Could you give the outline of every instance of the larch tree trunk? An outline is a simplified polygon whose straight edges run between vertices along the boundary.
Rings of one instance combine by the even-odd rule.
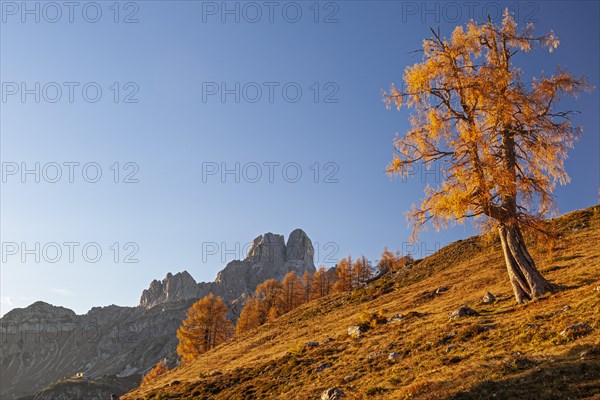
[[[502,159],[508,179],[503,189],[501,218],[499,218],[499,231],[507,270],[517,303],[524,303],[554,289],[554,285],[544,278],[537,269],[534,261],[527,249],[519,227],[517,215],[517,178],[516,174],[517,164],[515,137],[515,132],[507,129],[502,136]]]
[[[514,224],[500,224],[499,231],[508,274],[514,293],[517,303],[523,303],[533,299],[553,290],[555,286],[544,278],[537,269],[534,262],[527,249],[518,225]]]

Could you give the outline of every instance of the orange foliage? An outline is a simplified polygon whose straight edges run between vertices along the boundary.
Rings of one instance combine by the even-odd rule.
[[[336,292],[344,292],[352,290],[354,282],[352,278],[352,270],[351,272],[352,262],[350,256],[347,258],[343,258],[337,263],[336,268],[337,282],[334,284],[333,289]]]
[[[304,303],[304,288],[301,279],[297,275],[295,271],[290,271],[284,278],[282,282],[282,290],[281,294],[282,298],[283,312],[288,312],[296,308]]]
[[[584,79],[575,77],[561,68],[552,75],[533,78],[531,85],[522,80],[522,71],[513,64],[513,56],[519,52],[528,52],[536,45],[552,50],[560,43],[552,32],[539,37],[534,36],[532,24],[520,30],[509,12],[505,11],[503,21],[499,26],[490,21],[484,24],[471,21],[465,27],[459,26],[453,32],[450,39],[442,38],[438,31],[423,42],[424,58],[422,62],[406,68],[404,76],[405,90],[401,91],[394,86],[384,95],[387,105],[406,106],[417,111],[410,119],[412,127],[404,136],[397,136],[394,143],[397,152],[388,168],[390,174],[408,175],[416,162],[426,168],[434,163],[442,164],[442,183],[427,188],[424,200],[407,215],[414,225],[413,239],[428,221],[437,229],[463,220],[468,217],[482,217],[481,228],[491,228],[495,222],[530,225],[555,208],[552,193],[557,183],[564,184],[570,181],[563,164],[581,129],[571,125],[570,117],[574,112],[557,110],[558,100],[566,94],[577,95],[588,87]]]
[[[282,284],[275,279],[268,279],[260,284],[256,289],[255,294],[258,300],[258,312],[260,324],[263,324],[269,321],[270,316],[283,314]]]
[[[398,270],[408,264],[412,260],[410,256],[400,256],[398,250],[394,256],[394,253],[385,248],[381,255],[381,257],[377,264],[377,269],[379,274],[384,274],[388,272]]]
[[[143,386],[154,380],[158,377],[164,374],[169,371],[169,368],[166,363],[165,360],[160,360],[153,368],[153,369],[148,372],[143,378],[140,386]]]
[[[362,256],[356,260],[352,266],[352,279],[354,283],[352,287],[357,287],[361,285],[366,281],[372,277],[373,268],[370,262],[365,258],[367,257]]]
[[[177,332],[177,337],[179,341],[177,351],[183,363],[193,360],[199,355],[213,348],[229,339],[231,335],[231,323],[226,319],[227,310],[226,306],[220,297],[215,297],[212,293],[193,304],[187,311],[187,317],[183,322]]]
[[[330,276],[326,270],[324,266],[320,266],[313,276],[312,285],[311,295],[311,299],[315,299],[323,297],[329,295],[332,291],[333,282]]]
[[[249,297],[246,301],[242,309],[236,325],[236,335],[239,335],[245,332],[255,328],[261,325],[260,321],[258,304],[258,300],[254,297]]]

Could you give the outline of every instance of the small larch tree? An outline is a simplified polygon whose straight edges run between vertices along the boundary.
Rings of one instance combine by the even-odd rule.
[[[365,258],[367,257],[362,256],[356,260],[352,266],[351,274],[353,282],[353,287],[357,287],[361,285],[371,278],[373,273],[373,268],[370,262]]]
[[[346,258],[342,258],[336,265],[336,272],[337,280],[332,289],[336,292],[346,292],[351,290],[355,287],[353,285],[354,283],[352,277],[352,261],[350,255]]]
[[[415,111],[410,120],[412,128],[395,139],[396,154],[388,168],[390,174],[408,175],[416,163],[428,168],[434,163],[441,163],[442,181],[436,186],[427,186],[425,199],[407,215],[414,227],[413,238],[425,224],[430,223],[437,229],[470,217],[479,218],[480,226],[485,229],[496,228],[499,234],[509,276],[517,302],[522,303],[552,290],[554,286],[541,275],[526,247],[522,233],[523,228],[539,228],[539,221],[556,207],[552,193],[557,183],[566,184],[569,179],[564,167],[564,160],[581,130],[571,124],[572,111],[558,110],[559,100],[566,95],[577,95],[588,87],[584,79],[575,77],[561,68],[550,76],[542,75],[527,83],[521,71],[514,63],[516,54],[528,52],[537,46],[554,50],[560,42],[552,32],[535,37],[532,24],[521,30],[507,10],[500,24],[468,22],[467,27],[457,26],[448,40],[432,29],[432,37],[423,41],[423,61],[405,69],[403,90],[393,86],[384,96],[388,106],[407,106]]]
[[[390,251],[386,247],[382,253],[380,258],[376,266],[378,274],[383,274],[387,273],[391,271],[397,271],[401,269],[412,262],[412,257],[408,255],[401,256],[399,251],[397,250],[395,254]]]
[[[377,264],[377,269],[379,274],[383,274],[387,273],[396,269],[396,258],[392,252],[385,247],[381,255],[381,257]]]
[[[332,283],[332,279],[330,275],[327,271],[324,266],[320,266],[317,270],[313,276],[311,296],[310,295],[311,299],[315,299],[327,296],[331,293],[333,284]]]
[[[259,321],[261,325],[272,320],[278,316],[283,314],[284,305],[282,299],[282,284],[275,279],[268,279],[258,285],[255,291],[255,297],[257,298],[259,315]]]
[[[238,319],[236,325],[236,335],[239,335],[243,333],[252,329],[256,328],[261,325],[260,318],[260,314],[258,300],[252,296],[247,299],[241,311]]]
[[[169,368],[165,361],[166,360],[161,360],[144,376],[141,382],[141,386],[142,386],[146,385],[165,373],[169,371]]]
[[[189,362],[218,345],[226,341],[231,337],[232,329],[231,324],[226,317],[227,311],[227,307],[220,297],[215,297],[212,293],[193,304],[187,311],[187,318],[183,321],[176,334],[179,341],[177,351],[183,363]]]
[[[301,279],[297,275],[296,271],[290,271],[284,278],[282,282],[282,289],[281,293],[283,306],[283,312],[286,313],[296,308],[304,303],[304,287]]]
[[[302,277],[302,284],[304,288],[303,297],[303,299],[304,303],[308,302],[310,298],[310,295],[312,287],[312,276],[308,271],[306,269]]]

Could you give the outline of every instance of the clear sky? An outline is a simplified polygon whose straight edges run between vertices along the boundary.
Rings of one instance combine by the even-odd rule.
[[[403,214],[421,198],[425,182],[435,183],[436,174],[416,175],[405,182],[385,176],[384,169],[391,157],[393,134],[407,130],[407,111],[386,110],[380,95],[393,82],[399,85],[405,67],[421,60],[416,51],[431,27],[439,27],[444,35],[468,19],[497,18],[502,7],[511,6],[519,23],[537,22],[537,33],[554,29],[562,44],[552,55],[543,50],[519,59],[526,74],[553,71],[559,64],[599,85],[599,5],[598,1],[498,2],[303,1],[266,3],[181,1],[81,2],[69,7],[62,3],[3,1],[0,45],[2,93],[1,112],[1,237],[3,248],[1,275],[1,313],[42,300],[83,313],[98,305],[135,305],[151,280],[186,269],[199,281],[210,281],[231,259],[243,257],[249,241],[263,232],[288,234],[297,227],[304,229],[316,244],[316,263],[328,266],[348,254],[376,259],[385,246],[422,257],[438,247],[475,233],[470,225],[423,234],[416,248],[405,245],[410,233]],[[556,190],[560,213],[594,205],[598,200],[599,174],[599,90],[563,105],[580,111],[574,122],[584,126],[584,134],[566,164],[573,182]]]

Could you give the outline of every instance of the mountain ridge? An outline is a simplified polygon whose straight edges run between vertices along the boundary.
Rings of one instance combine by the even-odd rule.
[[[235,320],[248,294],[254,291],[256,285],[267,279],[282,279],[290,270],[315,272],[312,243],[304,231],[297,229],[289,235],[287,245],[283,241],[283,236],[269,233],[256,237],[246,259],[229,262],[219,273],[213,282],[196,282],[189,272],[168,273],[163,280],[153,280],[141,294],[139,306],[111,306],[94,307],[84,314],[76,314],[73,310],[41,301],[37,301],[26,307],[13,309],[0,318],[0,332],[2,336],[0,365],[3,383],[0,393],[1,399],[28,396],[62,379],[64,385],[54,385],[55,391],[67,386],[72,390],[83,390],[76,382],[65,378],[81,372],[90,379],[80,383],[101,396],[106,396],[106,382],[121,382],[117,385],[123,390],[131,388],[135,380],[129,377],[136,375],[138,379],[160,360],[166,358],[172,366],[176,364],[177,357],[175,352],[177,341],[175,333],[193,302],[211,293],[223,297],[229,308],[229,317]]]

